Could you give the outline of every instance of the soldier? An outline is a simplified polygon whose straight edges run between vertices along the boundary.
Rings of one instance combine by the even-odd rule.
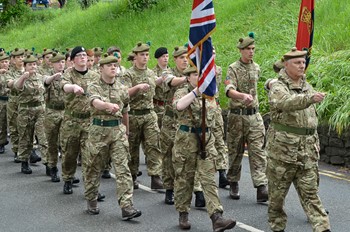
[[[50,75],[52,67],[50,62],[50,58],[51,58],[54,51],[51,49],[46,49],[46,47],[43,51],[42,55],[43,59],[42,65],[39,67],[38,72],[39,74],[44,75]]]
[[[147,157],[147,171],[149,176],[151,176],[151,189],[163,189],[163,184],[160,176],[162,172],[161,161],[161,153],[159,147],[159,133],[160,131],[157,122],[157,116],[154,111],[153,100],[155,93],[155,73],[146,67],[149,59],[149,45],[139,42],[133,49],[135,56],[135,65],[126,71],[123,76],[123,80],[128,89],[130,97],[129,126],[130,133],[129,139],[131,159],[129,163],[129,167],[134,181],[134,189],[138,189],[138,185],[136,181],[139,165],[139,148],[142,141],[144,148],[144,152]]]
[[[317,127],[318,123],[315,104],[323,101],[325,94],[313,90],[312,86],[308,84],[304,75],[305,67],[305,58],[308,51],[298,51],[295,47],[292,50],[284,55],[285,64],[285,68],[281,70],[278,76],[278,80],[273,84],[269,93],[269,98],[271,117],[271,125],[268,132],[266,149],[268,154],[267,176],[269,181],[269,204],[268,211],[270,228],[274,231],[284,231],[287,221],[287,216],[284,210],[284,202],[290,186],[293,183],[297,191],[302,206],[315,232],[329,232],[330,228],[329,219],[318,195],[318,187],[319,175],[318,171],[319,149],[319,140],[317,132]]]
[[[3,49],[0,53],[0,154],[3,154],[5,151],[5,147],[8,143],[7,136],[7,109],[8,94],[9,90],[7,86],[6,74],[9,70],[9,57],[5,52]]]
[[[86,50],[87,56],[87,68],[90,70],[97,72],[98,67],[95,68],[94,65],[94,53],[93,49],[88,49],[90,50]]]
[[[33,139],[35,127],[36,124],[43,125],[44,117],[44,92],[45,90],[43,82],[43,77],[37,73],[37,65],[36,63],[37,59],[33,55],[29,55],[24,59],[23,59],[25,71],[14,83],[13,86],[18,90],[18,116],[17,118],[19,139],[18,148],[18,158],[22,163],[21,172],[25,174],[31,174],[32,171],[28,164],[29,156],[33,148]],[[45,136],[38,138],[41,146],[41,153],[45,158],[47,155],[47,141]],[[55,74],[50,78],[56,78],[56,76],[60,76],[60,74]]]
[[[44,81],[44,85],[46,90],[46,107],[44,124],[45,128],[45,132],[48,143],[47,165],[50,171],[51,179],[52,182],[59,182],[60,180],[59,176],[57,175],[58,171],[57,164],[58,161],[59,139],[60,130],[64,114],[64,93],[60,87],[61,80],[61,76],[58,75],[54,78],[50,77],[46,77]],[[63,74],[65,66],[65,56],[57,53],[53,53],[53,55],[50,59],[53,68],[51,74],[53,75],[57,73]]]
[[[108,48],[107,53],[110,55],[115,55],[118,59],[119,69],[121,69],[117,71],[117,77],[122,77],[126,70],[126,68],[125,67],[121,65],[122,57],[121,49],[120,48],[115,46],[112,46]],[[117,54],[114,54],[115,53]]]
[[[41,66],[43,62],[43,58],[41,53],[37,53],[36,56],[37,60],[38,58],[37,65],[37,66]]]
[[[241,54],[240,60],[233,63],[229,66],[225,83],[227,88],[225,88],[226,96],[230,98],[230,112],[228,116],[227,140],[229,155],[229,169],[227,174],[227,178],[230,183],[230,197],[237,200],[240,199],[239,187],[238,182],[241,176],[241,165],[244,152],[245,143],[247,143],[251,177],[255,188],[257,188],[257,202],[265,202],[268,200],[266,171],[266,155],[263,148],[264,140],[265,130],[262,118],[259,112],[259,106],[257,94],[257,83],[260,76],[260,66],[253,61],[253,57],[255,52],[255,47],[253,35],[250,36],[245,38],[240,38],[237,47]]]
[[[76,171],[78,154],[80,153],[82,157],[82,166],[83,178],[85,173],[85,166],[87,150],[86,143],[88,132],[90,113],[89,99],[86,90],[89,82],[99,77],[96,73],[88,70],[86,65],[87,61],[87,55],[84,47],[78,46],[71,51],[70,56],[71,61],[74,63],[74,67],[64,73],[61,83],[61,87],[66,94],[64,99],[65,105],[65,111],[61,131],[62,164],[62,177],[65,183],[63,190],[64,194],[73,194],[72,186],[73,182],[78,183],[79,179],[74,180],[74,175]]]
[[[129,128],[128,122],[129,98],[127,87],[121,85],[119,81],[116,81],[116,74],[118,66],[118,59],[114,56],[109,56],[106,53],[101,59],[99,63],[101,76],[89,85],[88,89],[92,117],[92,124],[89,128],[88,144],[89,148],[89,152],[87,160],[86,174],[84,183],[85,189],[85,196],[88,207],[87,212],[90,214],[99,214],[99,209],[97,205],[98,189],[100,185],[101,170],[105,167],[106,160],[111,160],[115,170],[116,175],[117,193],[118,202],[122,210],[122,220],[129,220],[141,216],[141,211],[134,208],[132,199],[133,193],[133,182],[128,163],[130,157],[127,137]]]
[[[207,204],[207,211],[212,221],[213,231],[224,231],[232,228],[236,225],[236,221],[222,218],[223,209],[218,194],[218,190],[215,181],[215,159],[217,155],[214,145],[215,138],[210,135],[213,124],[214,115],[216,112],[216,105],[215,101],[206,100],[206,125],[205,132],[198,126],[201,124],[202,106],[202,98],[197,87],[198,79],[198,73],[195,67],[189,67],[184,72],[188,77],[189,84],[175,92],[173,106],[177,113],[178,130],[176,131],[173,160],[175,173],[175,207],[179,214],[179,227],[184,230],[190,229],[191,225],[188,219],[188,214],[191,202],[194,183],[195,172],[203,188]],[[200,151],[197,136],[201,136],[202,133],[206,133],[206,141],[205,149],[207,154],[204,160],[199,154]]]
[[[99,62],[101,58],[101,56],[103,52],[103,48],[98,47],[94,47],[96,48],[93,48],[94,63],[93,64],[92,70],[98,73],[99,73]]]

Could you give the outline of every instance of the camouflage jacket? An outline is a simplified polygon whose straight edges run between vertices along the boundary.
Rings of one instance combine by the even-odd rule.
[[[19,70],[12,66],[8,72],[7,71],[6,76],[7,82],[12,81],[16,81],[24,72],[24,68],[23,70]],[[18,90],[16,88],[12,87],[10,90],[10,96],[9,101],[13,101],[11,100],[17,101],[15,97],[18,95]]]
[[[45,63],[42,64],[42,65],[38,67],[38,73],[42,75],[50,75],[52,72],[52,67],[49,66]]]
[[[215,98],[219,98],[219,93],[220,87],[222,80],[222,69],[221,67],[216,65],[216,84],[218,91],[215,95]]]
[[[166,103],[165,106],[166,111],[173,111],[173,106],[172,104],[175,92],[179,89],[184,88],[187,84],[188,83],[184,84],[175,87],[170,85],[174,77],[181,77],[185,76],[177,67],[169,69],[166,73],[166,78],[163,84],[164,88],[164,98]]]
[[[227,76],[225,82],[226,87],[225,89],[225,93],[231,89],[235,90],[242,93],[251,94],[254,99],[252,105],[248,108],[258,108],[259,106],[257,92],[257,85],[260,75],[260,69],[259,65],[252,61],[250,64],[246,64],[239,60],[229,66],[227,73]],[[231,109],[242,108],[246,108],[245,104],[240,100],[235,100],[230,98],[229,108]]]
[[[164,101],[165,100],[164,97],[164,86],[162,85],[157,85],[155,90],[155,94],[154,98],[158,100]],[[164,70],[159,67],[159,65],[157,65],[153,70],[155,73],[157,77],[161,77],[164,73],[165,75],[169,69],[169,68],[164,69]]]
[[[47,103],[63,103],[64,101],[64,92],[61,87],[61,83],[62,79],[58,80],[53,80],[48,86],[44,81],[45,90],[46,88],[45,95],[45,99]],[[52,70],[50,74],[50,75],[54,75],[55,74]]]
[[[18,103],[24,103],[43,102],[44,100],[44,94],[45,90],[43,80],[43,76],[37,73],[26,80],[25,81],[22,89],[17,89],[18,91]],[[16,82],[14,84],[16,87]]]
[[[0,96],[7,96],[9,91],[9,90],[7,86],[8,81],[7,76],[7,75],[5,72],[4,74],[0,74]]]
[[[112,115],[112,114],[104,110],[99,110],[94,107],[91,107],[91,113],[92,117],[105,120],[121,119],[123,114],[129,112],[129,105],[128,107],[129,101],[128,88],[123,85],[118,81],[116,81],[112,84],[108,84],[101,78],[99,78],[90,83],[88,87],[88,93],[90,94],[89,99],[91,105],[93,100],[98,99],[102,101],[116,104],[120,107],[119,111]]]

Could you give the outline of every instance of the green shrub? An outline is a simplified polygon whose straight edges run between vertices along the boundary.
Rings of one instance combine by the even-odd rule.
[[[0,14],[0,27],[2,27],[6,26],[6,25],[16,21],[18,19],[29,12],[30,12],[30,8],[22,1],[16,1],[18,2],[14,5],[8,4],[8,1],[3,1],[4,9],[5,10],[1,13]]]
[[[128,5],[129,9],[133,10],[134,11],[143,11],[145,9],[150,8],[158,3],[158,0],[128,0]]]

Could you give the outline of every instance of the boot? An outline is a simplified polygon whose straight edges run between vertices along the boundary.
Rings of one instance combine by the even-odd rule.
[[[236,200],[240,199],[239,186],[238,182],[231,182],[230,185],[230,191],[229,193],[231,198]]]
[[[34,163],[39,162],[41,161],[41,157],[37,154],[35,150],[33,149],[30,155],[30,163]]]
[[[47,176],[51,176],[51,170],[48,165],[47,162],[45,165],[44,163],[46,170],[46,174]]]
[[[205,199],[204,196],[203,191],[199,191],[195,192],[195,207],[205,207],[206,205]]]
[[[229,186],[229,183],[227,179],[226,172],[226,171],[222,169],[223,170],[219,170],[219,187],[221,188],[225,188],[228,184]]]
[[[105,195],[101,193],[98,193],[97,200],[98,202],[102,202],[105,198]]]
[[[215,213],[209,218],[211,218],[213,227],[213,231],[216,232],[222,232],[226,230],[231,229],[236,226],[236,221],[231,219],[225,219],[222,217],[222,213]]]
[[[17,163],[21,163],[21,162],[18,158],[18,154],[16,151],[14,154],[14,162]]]
[[[50,169],[51,179],[52,182],[60,182],[60,177],[57,175],[58,171],[57,167],[56,166]]]
[[[32,171],[30,167],[29,166],[28,162],[22,162],[21,165],[21,172],[25,174],[32,174]]]
[[[122,209],[122,220],[126,221],[127,220],[141,216],[141,211],[136,209],[132,206],[128,206],[123,208]]]
[[[65,181],[63,191],[64,194],[71,194],[73,193],[72,186],[72,182],[70,181]]]
[[[179,225],[180,229],[185,230],[189,230],[191,227],[191,225],[189,221],[188,220],[188,212],[179,212]]]
[[[98,212],[100,212],[98,207],[97,206],[97,200],[92,200],[94,201],[87,201],[87,213],[91,215],[96,215],[100,213]]]
[[[80,179],[75,177],[73,177],[73,179],[72,183],[75,184],[80,183]]]
[[[151,177],[151,189],[163,189],[163,184],[161,179],[158,175],[154,175],[152,176]]]
[[[268,194],[267,187],[265,185],[261,185],[257,187],[257,201],[258,203],[263,202],[269,201],[268,200]]]
[[[0,145],[0,154],[6,153],[5,152],[5,146],[4,145]]]
[[[136,175],[132,175],[133,183],[134,190],[135,189],[139,189],[139,184],[137,180],[137,176]]]
[[[137,176],[141,176],[142,175],[142,171],[138,171]]]
[[[111,174],[110,174],[109,170],[104,170],[101,177],[105,179],[110,179],[111,178]]]
[[[169,191],[167,188],[165,195],[165,204],[172,205],[174,204],[174,193],[173,189],[169,189]]]

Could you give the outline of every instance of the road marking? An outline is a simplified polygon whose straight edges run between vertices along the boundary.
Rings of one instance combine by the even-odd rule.
[[[247,231],[252,232],[265,232],[262,230],[260,230],[253,227],[240,222],[237,222],[236,226],[237,226]]]
[[[148,187],[141,184],[139,184],[139,188],[148,192],[153,193],[160,193],[158,192],[165,193],[162,191],[152,190],[152,189]],[[112,178],[115,179],[116,179],[116,178],[115,174],[110,172]]]
[[[322,175],[327,176],[332,178],[346,181],[350,182],[350,177],[345,176],[347,175],[340,174],[325,170],[321,170],[318,172]]]

